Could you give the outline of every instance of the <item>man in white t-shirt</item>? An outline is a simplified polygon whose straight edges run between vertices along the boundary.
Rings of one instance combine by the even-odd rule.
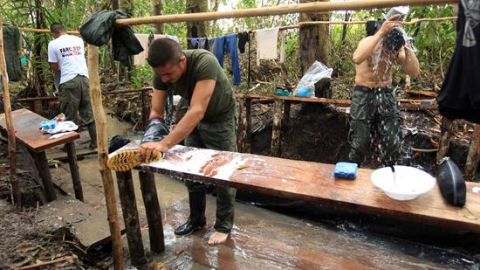
[[[54,72],[60,71],[59,94],[60,109],[65,115],[67,120],[73,121],[78,125],[86,125],[91,139],[90,148],[92,149],[96,148],[96,133],[94,120],[90,102],[89,91],[88,71],[85,58],[84,41],[79,37],[67,34],[64,26],[58,23],[55,23],[50,26],[50,31],[54,38],[48,45],[48,61],[51,67]],[[79,115],[82,122],[80,124],[78,115]]]

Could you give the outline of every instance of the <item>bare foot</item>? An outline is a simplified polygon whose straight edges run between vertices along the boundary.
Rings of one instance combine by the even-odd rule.
[[[215,231],[210,236],[208,242],[209,245],[213,245],[222,244],[226,242],[229,235],[230,234],[224,233],[223,233]]]

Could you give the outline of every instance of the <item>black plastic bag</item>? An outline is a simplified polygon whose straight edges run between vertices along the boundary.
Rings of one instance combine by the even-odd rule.
[[[439,165],[438,172],[437,180],[443,197],[452,205],[461,207],[465,205],[466,199],[466,186],[464,178],[458,167],[449,157],[445,157],[445,158],[441,160]]]
[[[141,139],[141,143],[143,143],[162,140],[164,137],[168,135],[169,131],[169,129],[167,125],[163,119],[157,118],[155,118],[150,120],[145,129],[145,131],[142,141]]]

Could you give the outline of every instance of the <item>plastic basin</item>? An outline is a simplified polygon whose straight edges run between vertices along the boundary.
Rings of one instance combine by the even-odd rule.
[[[408,200],[412,200],[425,193],[429,192],[436,184],[436,179],[429,174],[419,169],[412,167],[398,165],[400,166],[394,166],[395,170],[395,181],[394,178],[394,174],[390,167],[381,168],[374,171],[371,176],[371,180],[374,185],[384,191],[387,196],[395,200],[405,201]]]

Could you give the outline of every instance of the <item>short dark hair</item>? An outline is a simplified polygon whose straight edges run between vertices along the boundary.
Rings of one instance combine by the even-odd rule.
[[[386,49],[390,52],[397,52],[401,47],[405,45],[405,39],[402,32],[398,29],[394,27],[391,31],[384,36],[383,44]]]
[[[177,62],[183,54],[182,50],[177,42],[171,39],[167,38],[161,38],[154,40],[151,44],[149,48],[148,54],[147,61],[151,67],[162,67],[168,64],[173,64]]]
[[[66,31],[65,27],[60,23],[55,23],[51,24],[50,28],[50,32],[53,33],[58,34],[62,33]]]

